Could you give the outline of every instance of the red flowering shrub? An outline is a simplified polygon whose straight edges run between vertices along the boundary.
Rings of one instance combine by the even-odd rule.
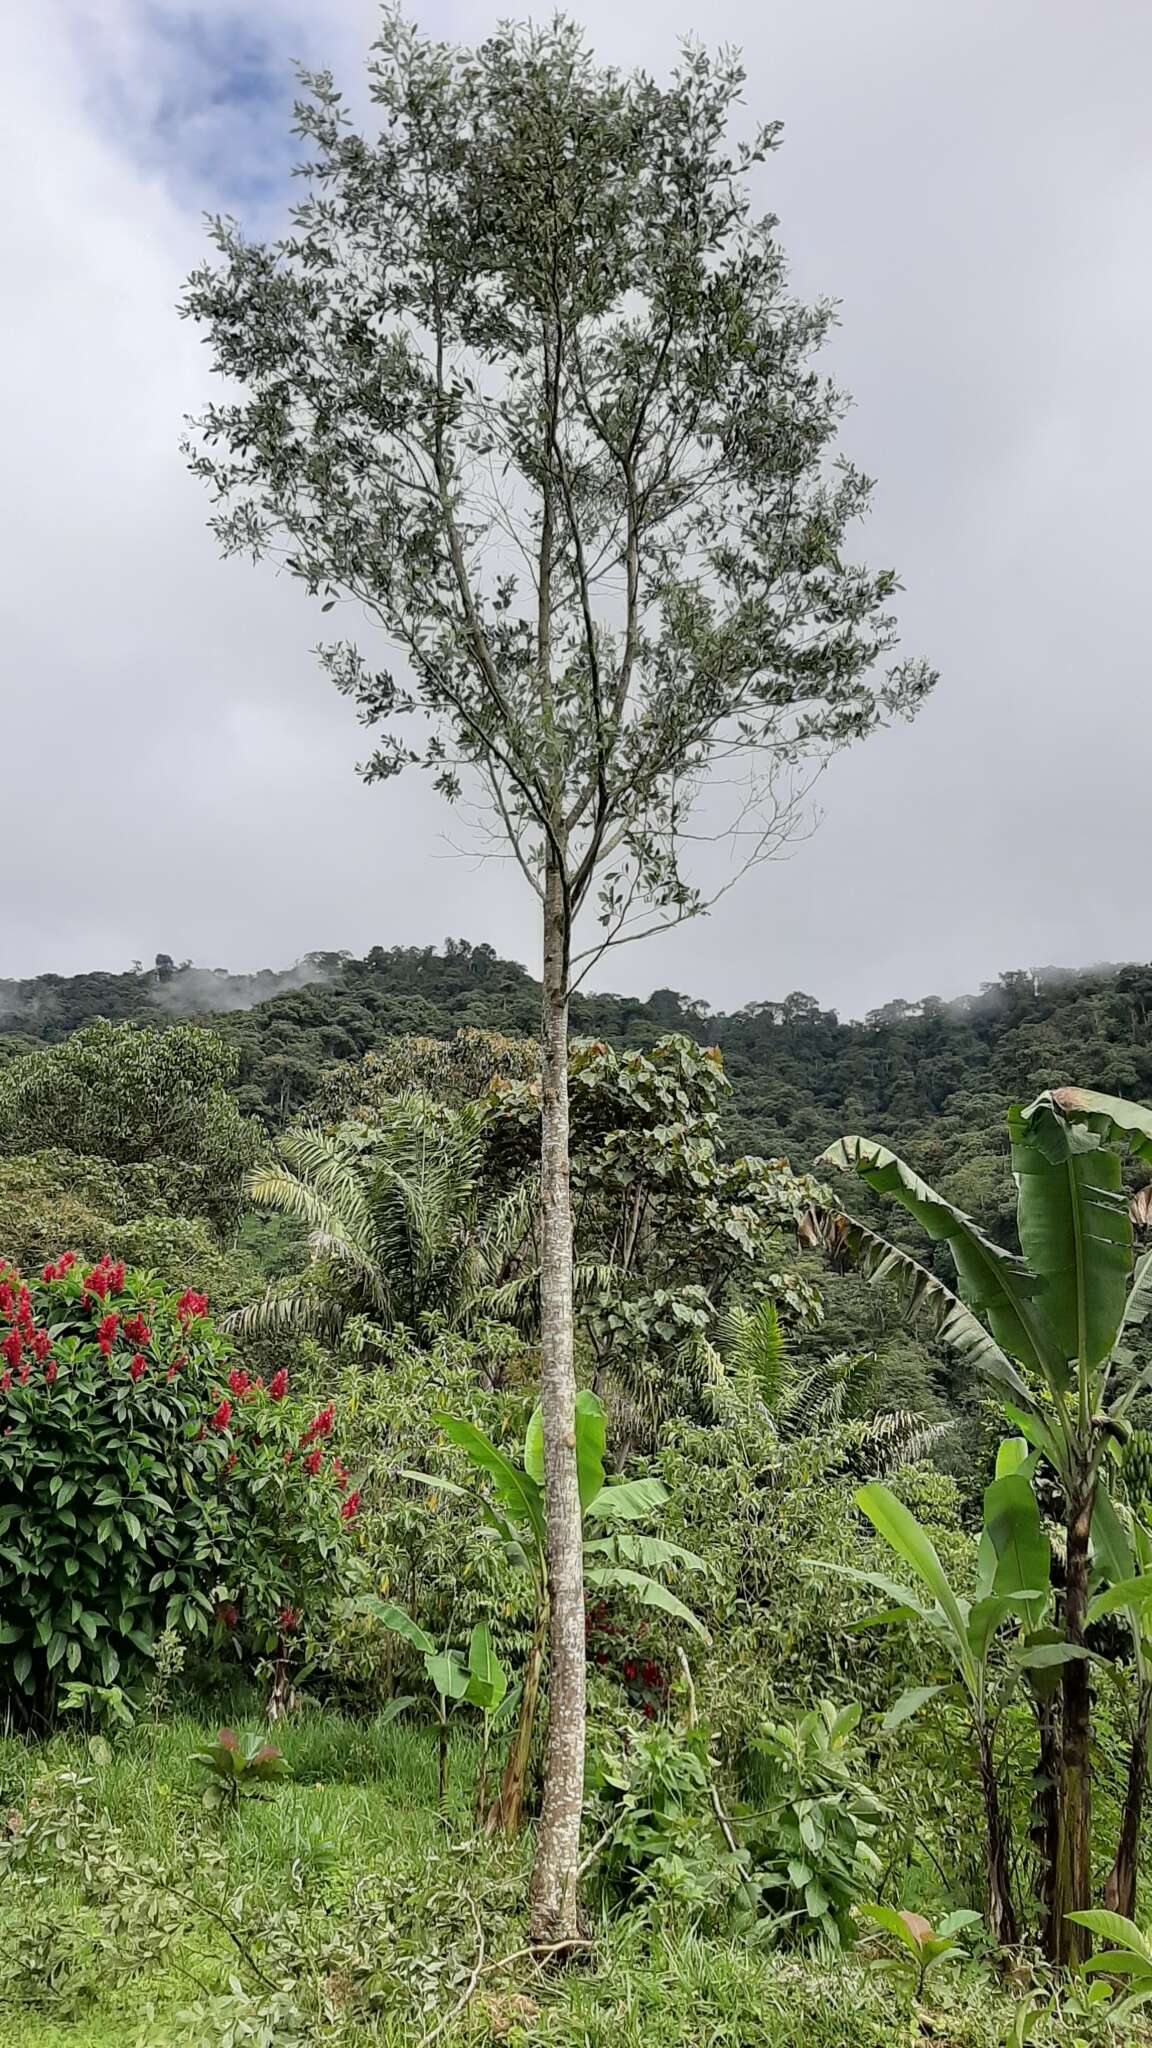
[[[0,1670],[0,1687],[24,1700],[28,1718],[50,1716],[62,1678],[102,1685],[131,1682],[147,1664],[155,1635],[168,1626],[206,1638],[233,1632],[242,1644],[268,1648],[286,1611],[303,1620],[340,1586],[350,1546],[348,1476],[305,1460],[285,1461],[316,1417],[289,1397],[287,1374],[278,1372],[270,1389],[235,1369],[228,1340],[212,1325],[204,1296],[158,1294],[153,1278],[104,1259],[87,1272],[67,1253],[30,1281],[0,1265]],[[330,1405],[319,1438],[331,1435],[336,1413]]]

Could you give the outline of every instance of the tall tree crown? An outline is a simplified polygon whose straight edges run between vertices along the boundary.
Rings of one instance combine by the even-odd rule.
[[[845,400],[812,366],[834,311],[793,297],[772,216],[753,215],[747,177],[777,144],[775,124],[731,148],[725,137],[743,79],[737,60],[688,48],[669,86],[596,66],[572,23],[503,29],[473,52],[437,45],[388,12],[369,69],[382,127],[373,141],[356,133],[329,75],[309,73],[296,120],[313,153],[292,234],[273,247],[250,243],[230,220],[212,226],[220,261],[190,279],[182,310],[206,326],[215,366],[239,391],[199,419],[189,458],[220,501],[214,525],[226,552],[277,553],[326,605],[351,596],[383,628],[393,669],[347,639],[323,647],[321,660],[377,738],[364,772],[375,779],[420,758],[452,798],[475,769],[527,877],[539,891],[544,849],[561,871],[567,920],[594,891],[606,942],[705,907],[683,857],[707,774],[738,757],[734,825],[743,868],[789,833],[810,772],[828,753],[917,708],[935,678],[921,663],[881,664],[895,645],[894,574],[858,567],[845,552],[847,528],[868,504],[870,482],[833,452]]]

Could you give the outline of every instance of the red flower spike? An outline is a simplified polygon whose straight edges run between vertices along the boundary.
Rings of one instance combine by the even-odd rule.
[[[30,1363],[25,1361],[20,1368],[19,1375],[19,1383],[22,1387],[27,1384],[30,1374]]]
[[[129,1376],[134,1383],[139,1381],[147,1370],[147,1361],[142,1355],[138,1354],[132,1359],[129,1369]]]
[[[323,1451],[318,1447],[303,1459],[303,1466],[310,1476],[315,1477],[319,1472],[323,1459]]]
[[[288,1374],[285,1368],[279,1368],[269,1382],[267,1391],[270,1399],[274,1401],[281,1401],[285,1396],[288,1389]]]
[[[12,1375],[11,1370],[6,1369],[0,1377],[0,1391],[6,1392],[10,1390],[12,1383]]]
[[[189,1321],[206,1314],[208,1309],[208,1297],[189,1288],[181,1297],[177,1305],[177,1315],[182,1325],[186,1326]]]
[[[347,1523],[354,1519],[358,1513],[360,1502],[360,1491],[356,1490],[347,1496],[340,1508],[340,1519]]]
[[[230,1375],[228,1384],[231,1392],[238,1398],[243,1398],[251,1386],[251,1382],[247,1373],[240,1369],[234,1369]]]
[[[46,1330],[39,1330],[33,1333],[30,1347],[37,1361],[42,1362],[46,1359],[51,1349],[51,1338]]]
[[[46,1285],[52,1282],[57,1278],[57,1270],[54,1264],[49,1263],[44,1266],[42,1270],[42,1279]]]
[[[63,1274],[71,1270],[77,1264],[77,1255],[73,1252],[66,1252],[60,1259],[58,1263],[58,1273]]]
[[[110,1269],[110,1291],[114,1294],[120,1293],[124,1286],[126,1268],[123,1262],[118,1262]]]
[[[139,1348],[143,1349],[150,1343],[152,1334],[142,1315],[138,1313],[131,1317],[123,1319],[123,1329],[125,1337]]]
[[[58,1372],[58,1368],[57,1364],[54,1360],[50,1360],[45,1370],[44,1376],[45,1384],[49,1386],[53,1385],[57,1377]]]
[[[232,1412],[232,1404],[227,1398],[223,1398],[210,1418],[212,1427],[220,1431],[226,1430],[230,1423]]]
[[[14,1369],[20,1364],[23,1350],[23,1341],[19,1332],[13,1328],[7,1335],[0,1346],[0,1351],[7,1366]]]
[[[335,1412],[334,1402],[329,1402],[315,1417],[301,1438],[301,1443],[308,1444],[319,1438],[327,1438],[331,1433],[334,1424]]]
[[[287,1605],[280,1612],[277,1618],[277,1626],[280,1633],[285,1634],[294,1632],[299,1626],[301,1617],[299,1610]]]
[[[170,1382],[178,1376],[179,1370],[179,1361],[172,1363],[167,1370],[166,1377],[167,1382]]]

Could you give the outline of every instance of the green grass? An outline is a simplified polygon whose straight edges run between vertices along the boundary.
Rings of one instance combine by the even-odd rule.
[[[383,1729],[316,1712],[291,1723],[277,1735],[295,1775],[265,1801],[247,1803],[233,1819],[205,1814],[193,1751],[216,1731],[187,1717],[121,1742],[100,1766],[76,1738],[57,1737],[40,1748],[0,1741],[0,1815],[10,1840],[25,1837],[27,1820],[59,1803],[59,1772],[81,1773],[85,1818],[62,1824],[59,1842],[7,1857],[0,1878],[0,2048],[269,2048],[316,2042],[351,2048],[416,2048],[432,2036],[446,2048],[505,2042],[508,2048],[893,2048],[922,2037],[942,2048],[1001,2048],[1012,2009],[975,1966],[942,1986],[939,2032],[914,2037],[891,1985],[849,1960],[818,1964],[737,1941],[654,1925],[637,1915],[597,1925],[593,1963],[550,1977],[521,1957],[505,1970],[499,1960],[521,1948],[530,1841],[508,1847],[476,1838],[470,1815],[475,1752],[466,1741],[454,1745],[447,1810],[436,1810],[435,1742],[429,1732],[395,1723]],[[285,2004],[263,2029],[257,2013],[266,1997],[258,1972],[289,1988]],[[172,1943],[157,1952],[149,1920],[172,1914]],[[221,1912],[241,1937],[242,1954],[211,1912]],[[109,1858],[119,1858],[129,1877],[109,1884]],[[472,1997],[465,1997],[480,1956],[478,1924],[486,1947]],[[74,1867],[85,1843],[90,1867]]]

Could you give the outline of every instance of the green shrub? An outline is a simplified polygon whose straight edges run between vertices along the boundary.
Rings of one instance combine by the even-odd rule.
[[[28,1282],[6,1268],[0,1280],[0,1680],[33,1720],[53,1714],[62,1683],[124,1689],[139,1682],[164,1628],[201,1638],[224,1635],[245,1610],[267,1635],[322,1569],[331,1577],[359,1498],[329,1453],[330,1414],[322,1425],[320,1460],[299,1444],[301,1412],[286,1400],[283,1379],[264,1390],[232,1366],[228,1342],[212,1325],[204,1295],[163,1293],[150,1276],[104,1258],[89,1270],[70,1252]]]
[[[872,1844],[886,1813],[884,1805],[862,1781],[863,1751],[854,1736],[862,1713],[858,1704],[838,1709],[829,1701],[820,1701],[818,1708],[795,1719],[768,1724],[751,1743],[751,1786],[760,1812],[748,1843],[753,1879],[766,1909],[794,1935],[835,1947],[852,1940],[851,1908],[876,1886],[881,1866]]]

